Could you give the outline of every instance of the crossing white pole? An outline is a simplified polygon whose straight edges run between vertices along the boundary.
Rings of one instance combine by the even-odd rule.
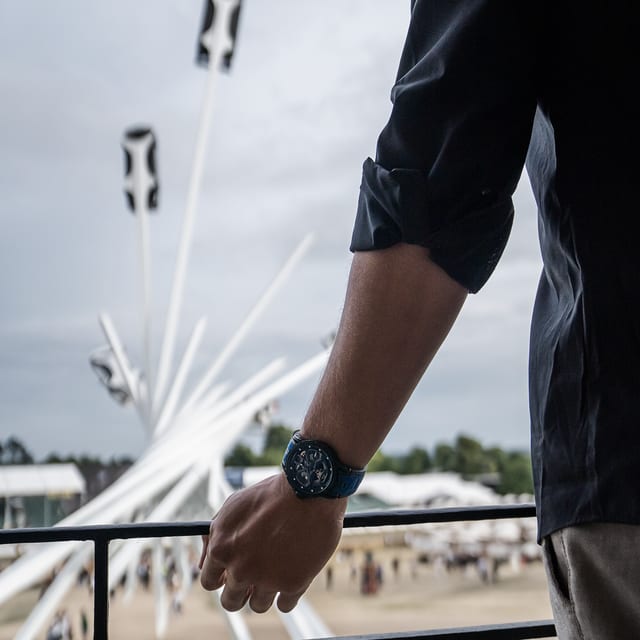
[[[43,595],[33,608],[15,636],[15,640],[33,640],[38,637],[45,624],[49,621],[65,595],[77,581],[78,573],[90,558],[93,551],[93,544],[85,541],[73,554],[56,576]]]
[[[180,508],[188,499],[205,477],[208,471],[207,466],[201,463],[196,465],[182,477],[160,502],[141,522],[153,522],[164,521],[172,519]],[[132,558],[138,557],[141,551],[149,545],[149,541],[142,539],[134,539],[126,541],[109,563],[109,591],[116,586],[124,573],[130,565]]]
[[[134,375],[121,341],[113,323],[109,315],[103,312],[99,316],[99,322],[108,343],[112,350],[117,363],[121,371],[127,390],[130,395],[142,422],[146,426],[149,434],[149,426],[142,396],[145,391],[138,386],[138,381]]]
[[[220,14],[216,19],[213,29],[204,98],[202,104],[186,205],[171,291],[168,311],[161,350],[157,378],[153,398],[154,412],[161,403],[172,364],[186,272],[191,245],[196,210],[209,134],[216,82],[223,53],[228,46],[229,39],[226,30],[232,5],[226,1],[219,5]]]
[[[175,377],[169,389],[166,400],[162,406],[156,419],[152,420],[155,424],[154,429],[154,436],[161,434],[167,427],[174,414],[176,406],[179,400],[188,374],[197,350],[201,342],[204,331],[206,327],[206,318],[201,318],[196,325],[192,333]]]
[[[244,383],[226,397],[220,400],[215,395],[215,387],[211,396],[206,395],[201,404],[194,408],[198,414],[208,416],[211,420],[221,415],[240,401],[249,397],[256,390],[270,379],[276,376],[284,369],[286,362],[286,358],[277,358],[270,363],[265,367],[252,376]]]
[[[255,324],[273,298],[313,243],[314,235],[311,233],[305,236],[281,268],[274,279],[267,288],[259,299],[235,333],[217,357],[186,401],[184,405],[185,410],[189,409],[199,400],[213,381],[235,352],[250,330]]]
[[[326,363],[329,352],[325,351],[313,357],[234,407],[226,414],[212,422],[191,422],[173,436],[162,442],[162,446],[154,446],[124,475],[97,497],[60,522],[56,526],[67,526],[116,522],[133,508],[145,503],[177,481],[203,456],[225,451],[239,436],[254,413],[274,397],[279,396],[317,371]],[[16,593],[33,584],[83,543],[79,542],[61,542],[32,549],[0,573],[0,605]]]
[[[151,544],[152,548],[152,576],[155,610],[155,624],[156,638],[162,638],[165,636],[168,624],[168,615],[169,617],[168,604],[167,587],[164,569],[165,561],[162,539],[154,539]]]

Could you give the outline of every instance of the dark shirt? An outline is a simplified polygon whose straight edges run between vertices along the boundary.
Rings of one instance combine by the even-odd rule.
[[[393,111],[379,138],[375,161],[366,160],[351,250],[382,249],[402,241],[427,247],[433,260],[472,293],[480,289],[492,272],[507,242],[513,217],[512,197],[525,161],[539,210],[539,234],[544,265],[533,314],[530,350],[530,398],[533,470],[540,538],[567,525],[597,521],[640,524],[640,327],[638,297],[640,281],[640,225],[637,199],[639,106],[637,97],[639,24],[637,3],[524,0],[413,0],[411,22],[392,95]]]

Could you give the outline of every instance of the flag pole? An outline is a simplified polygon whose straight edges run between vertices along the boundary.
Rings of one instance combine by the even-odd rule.
[[[151,429],[151,404],[153,393],[153,378],[151,342],[151,263],[149,245],[149,210],[157,208],[158,183],[155,168],[155,155],[156,141],[152,130],[147,127],[133,127],[125,131],[122,143],[126,161],[125,192],[128,197],[128,204],[138,219],[142,293],[142,328],[146,390],[145,411],[147,415],[147,424]]]
[[[216,19],[212,29],[207,33],[209,48],[209,60],[204,97],[202,104],[186,204],[179,246],[173,278],[169,305],[160,356],[157,379],[153,397],[153,412],[156,416],[162,403],[172,363],[183,293],[186,270],[190,252],[195,216],[211,122],[212,107],[215,95],[216,80],[219,72],[219,67],[224,52],[228,50],[230,38],[226,29],[235,3],[227,1],[216,3],[220,15]]]

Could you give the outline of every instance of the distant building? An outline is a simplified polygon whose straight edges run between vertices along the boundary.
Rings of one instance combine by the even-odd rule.
[[[75,464],[47,464],[43,465],[0,465],[0,528],[31,527],[51,526],[79,506],[86,492],[85,480]]]

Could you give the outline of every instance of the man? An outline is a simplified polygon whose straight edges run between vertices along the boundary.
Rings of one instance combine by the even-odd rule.
[[[202,585],[209,590],[223,586],[222,603],[232,611],[248,602],[254,611],[266,611],[276,598],[280,610],[290,611],[337,546],[348,494],[384,438],[451,327],[468,293],[478,291],[492,272],[506,243],[513,217],[511,198],[525,161],[539,208],[541,246],[544,264],[535,305],[530,345],[530,393],[533,465],[540,539],[544,544],[554,614],[560,638],[640,638],[640,570],[636,551],[640,538],[640,405],[637,401],[640,328],[637,299],[640,286],[639,222],[636,201],[639,102],[633,89],[636,77],[638,10],[634,2],[597,3],[496,0],[413,0],[411,21],[393,94],[393,112],[378,141],[376,161],[366,160],[352,245],[354,256],[343,313],[333,352],[300,431],[286,453],[283,473],[231,497],[214,520],[203,553]],[[320,460],[324,454],[339,466],[343,489],[317,489],[324,497],[304,498],[310,452]]]

